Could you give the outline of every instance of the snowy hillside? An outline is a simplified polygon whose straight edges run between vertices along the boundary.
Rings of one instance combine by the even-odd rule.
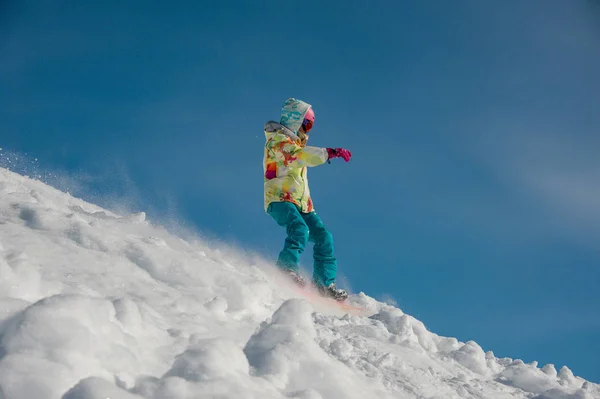
[[[116,215],[37,182],[0,168],[0,398],[10,399],[255,398],[539,398],[600,398],[600,386],[574,376],[567,367],[541,366],[510,359],[499,359],[473,342],[464,343],[429,332],[422,323],[398,309],[361,294],[352,296],[351,302],[368,309],[360,314],[347,315],[334,305],[312,304],[292,290],[276,287],[277,274],[260,258],[248,259],[232,250],[214,248],[197,239],[177,237],[146,220],[144,214]]]

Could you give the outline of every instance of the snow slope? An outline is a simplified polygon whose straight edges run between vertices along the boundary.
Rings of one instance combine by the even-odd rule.
[[[473,342],[464,343],[432,333],[419,321],[392,306],[380,303],[362,293],[351,297],[352,303],[368,308],[364,313],[349,315],[334,305],[312,304],[276,281],[277,275],[266,261],[228,249],[211,247],[197,238],[180,238],[147,221],[143,213],[121,216],[84,202],[36,181],[0,168],[0,398],[4,399],[261,398],[538,398],[600,398],[600,386],[574,376],[566,366],[557,371],[552,365],[525,364],[518,360],[496,358]]]

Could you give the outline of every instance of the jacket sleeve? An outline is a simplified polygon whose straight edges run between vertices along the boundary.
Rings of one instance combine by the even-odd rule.
[[[325,163],[328,158],[328,154],[325,148],[314,147],[308,146],[302,147],[289,138],[285,138],[287,139],[280,141],[273,139],[269,140],[266,144],[268,150],[277,161],[277,163],[281,163],[283,166],[295,168],[301,168],[307,166],[311,167],[320,165]]]

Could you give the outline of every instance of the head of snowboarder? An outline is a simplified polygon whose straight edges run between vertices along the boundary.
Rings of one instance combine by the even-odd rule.
[[[294,133],[298,138],[298,144],[302,146],[306,145],[308,138],[308,133],[312,128],[315,116],[313,111],[311,105],[303,101],[293,98],[289,98],[284,104],[281,111],[281,118],[280,123]]]

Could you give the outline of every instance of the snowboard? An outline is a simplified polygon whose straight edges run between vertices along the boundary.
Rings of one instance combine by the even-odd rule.
[[[369,310],[366,308],[354,305],[350,303],[349,298],[343,301],[338,301],[332,298],[324,297],[315,289],[309,285],[302,287],[294,284],[294,291],[298,293],[318,308],[326,307],[342,311],[342,312],[354,315],[362,315]]]

